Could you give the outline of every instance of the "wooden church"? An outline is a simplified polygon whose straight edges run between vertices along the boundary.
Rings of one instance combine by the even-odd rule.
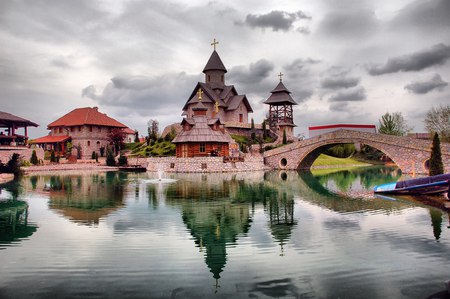
[[[237,127],[249,124],[249,119],[248,114],[254,112],[245,94],[240,96],[233,85],[226,85],[225,75],[227,71],[219,55],[216,50],[216,46],[218,43],[215,39],[212,44],[214,49],[203,71],[205,75],[205,82],[198,82],[194,88],[189,98],[183,108],[183,116],[190,118],[194,115],[193,107],[196,107],[198,100],[197,94],[200,89],[202,96],[202,103],[207,109],[207,117],[212,118],[217,118],[227,127]]]

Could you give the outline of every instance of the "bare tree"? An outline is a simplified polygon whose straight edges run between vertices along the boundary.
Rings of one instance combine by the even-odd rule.
[[[436,132],[439,134],[441,140],[446,142],[450,141],[450,105],[444,106],[441,105],[437,108],[433,107],[427,112],[426,117],[424,121],[426,129],[432,134]]]

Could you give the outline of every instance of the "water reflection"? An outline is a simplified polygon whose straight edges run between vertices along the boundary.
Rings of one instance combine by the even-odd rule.
[[[88,175],[68,175],[31,176],[29,180],[32,190],[37,190],[42,193],[48,194],[49,200],[49,208],[76,223],[87,225],[97,225],[101,219],[118,209],[123,207],[124,188],[126,184],[127,174],[120,172],[107,172],[103,173],[96,173]]]

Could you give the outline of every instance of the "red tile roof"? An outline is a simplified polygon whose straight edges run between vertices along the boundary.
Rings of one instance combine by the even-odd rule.
[[[72,137],[69,136],[52,136],[48,135],[48,136],[41,137],[28,142],[33,144],[52,143],[64,142]]]
[[[123,130],[125,134],[135,134],[135,130],[131,130],[133,129],[126,127],[128,128],[126,128]]]
[[[105,114],[99,112],[97,107],[86,107],[84,108],[79,108],[75,109],[53,122],[48,125],[49,128],[53,127],[68,126],[89,125],[93,125],[113,127],[126,128],[127,126],[109,117]]]

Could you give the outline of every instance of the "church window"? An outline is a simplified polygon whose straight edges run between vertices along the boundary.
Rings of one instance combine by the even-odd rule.
[[[243,114],[239,114],[239,122],[242,123],[243,121]]]
[[[210,82],[210,75],[207,75],[207,81]]]
[[[224,75],[221,75],[221,82],[224,83]]]
[[[201,153],[205,153],[206,151],[206,144],[204,143],[200,143],[200,147],[199,152]]]

